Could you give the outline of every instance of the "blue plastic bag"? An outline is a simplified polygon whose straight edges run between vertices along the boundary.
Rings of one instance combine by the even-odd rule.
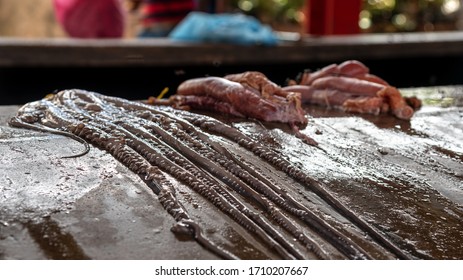
[[[191,12],[188,16],[173,29],[169,36],[173,40],[202,42],[225,43],[248,45],[266,45],[271,46],[277,44],[277,37],[269,26],[261,24],[258,20],[253,17],[240,14],[209,14],[201,12]]]

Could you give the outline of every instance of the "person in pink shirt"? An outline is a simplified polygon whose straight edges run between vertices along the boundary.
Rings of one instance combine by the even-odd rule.
[[[124,33],[125,17],[125,13],[121,0],[54,0],[54,5],[56,17],[66,33],[71,37],[80,38],[115,38],[122,37]]]

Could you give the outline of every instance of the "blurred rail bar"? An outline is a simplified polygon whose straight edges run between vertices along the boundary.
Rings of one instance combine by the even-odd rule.
[[[255,64],[263,65],[268,64],[315,63],[327,61],[338,61],[348,59],[388,59],[422,57],[463,56],[463,32],[436,32],[434,33],[414,33],[324,36],[319,37],[309,36],[285,36],[281,38],[288,38],[275,47],[201,44],[174,42],[168,39],[79,40],[71,39],[32,39],[0,38],[0,67],[92,67],[185,66],[230,65]]]

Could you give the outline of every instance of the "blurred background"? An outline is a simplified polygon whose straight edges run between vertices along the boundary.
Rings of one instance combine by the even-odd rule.
[[[224,46],[218,49],[221,57],[211,61],[208,47],[198,48],[195,59],[189,59],[190,65],[170,50],[159,48],[162,52],[145,48],[146,44],[132,44],[134,40],[108,41],[100,45],[110,47],[97,56],[98,48],[82,48],[82,41],[67,40],[64,46],[49,44],[47,38],[64,38],[68,37],[56,19],[53,7],[53,0],[0,0],[0,43],[5,39],[0,51],[7,50],[13,55],[0,54],[0,104],[20,104],[43,97],[47,93],[66,88],[80,88],[133,99],[141,99],[157,94],[166,88],[175,89],[179,83],[189,78],[211,75],[219,76],[246,71],[261,71],[277,84],[284,85],[288,78],[294,78],[305,69],[318,69],[332,63],[340,63],[342,59],[360,59],[372,72],[399,88],[463,84],[463,32],[438,33],[433,31],[454,31],[463,30],[463,0],[216,0],[195,0],[197,10],[216,13],[240,12],[254,16],[278,31],[288,31],[306,34],[308,39],[300,44],[288,44],[302,52],[311,52],[299,60],[291,59],[292,53],[280,53],[277,60],[272,52],[264,53],[255,48],[261,58],[257,63],[252,57],[241,61],[242,54]],[[142,14],[140,9],[131,9],[134,0],[119,0],[124,4],[125,20],[124,38],[138,38]],[[331,37],[317,41],[319,35],[332,35],[336,34],[384,34],[372,36]],[[389,38],[394,38],[396,44],[376,50],[379,36],[387,46]],[[68,65],[50,63],[47,58],[61,57]],[[163,57],[168,57],[170,62],[162,64],[152,58],[161,53]],[[410,45],[400,41],[411,37],[416,44]],[[151,58],[148,63],[138,58],[144,56]],[[326,53],[323,44],[331,44]],[[33,39],[45,38],[45,40],[26,40]],[[152,46],[158,46],[156,40]],[[17,46],[11,43],[17,41]]]
[[[362,5],[358,14],[358,29],[360,33],[378,33],[432,31],[446,31],[463,29],[463,17],[462,0],[360,0]],[[17,37],[65,37],[66,35],[56,21],[52,5],[52,0],[0,0],[0,36]],[[255,16],[265,23],[269,24],[276,30],[284,31],[307,32],[308,10],[308,1],[304,0],[243,0],[221,1],[198,1],[205,11],[212,9],[216,12],[234,12],[238,11]],[[128,13],[125,32],[125,37],[135,37],[139,15],[135,12]],[[128,6],[128,1],[123,2]]]
[[[358,16],[358,24],[360,32],[365,33],[405,32],[457,30],[463,28],[462,20],[461,16],[462,6],[461,0],[361,0],[361,5],[360,12]],[[263,21],[272,24],[275,28],[304,29],[306,24],[307,16],[306,0],[274,0],[270,1],[254,0],[238,0],[233,2],[233,6],[246,13],[254,15]]]

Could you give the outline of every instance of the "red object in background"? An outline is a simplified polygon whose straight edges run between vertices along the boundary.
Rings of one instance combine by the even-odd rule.
[[[80,38],[111,38],[120,37],[123,35],[125,19],[124,15],[124,11],[122,6],[120,0],[54,0],[54,6],[57,19],[69,36]]]
[[[358,24],[360,11],[362,3],[362,0],[307,0],[307,33],[318,35],[352,34],[360,33]]]

